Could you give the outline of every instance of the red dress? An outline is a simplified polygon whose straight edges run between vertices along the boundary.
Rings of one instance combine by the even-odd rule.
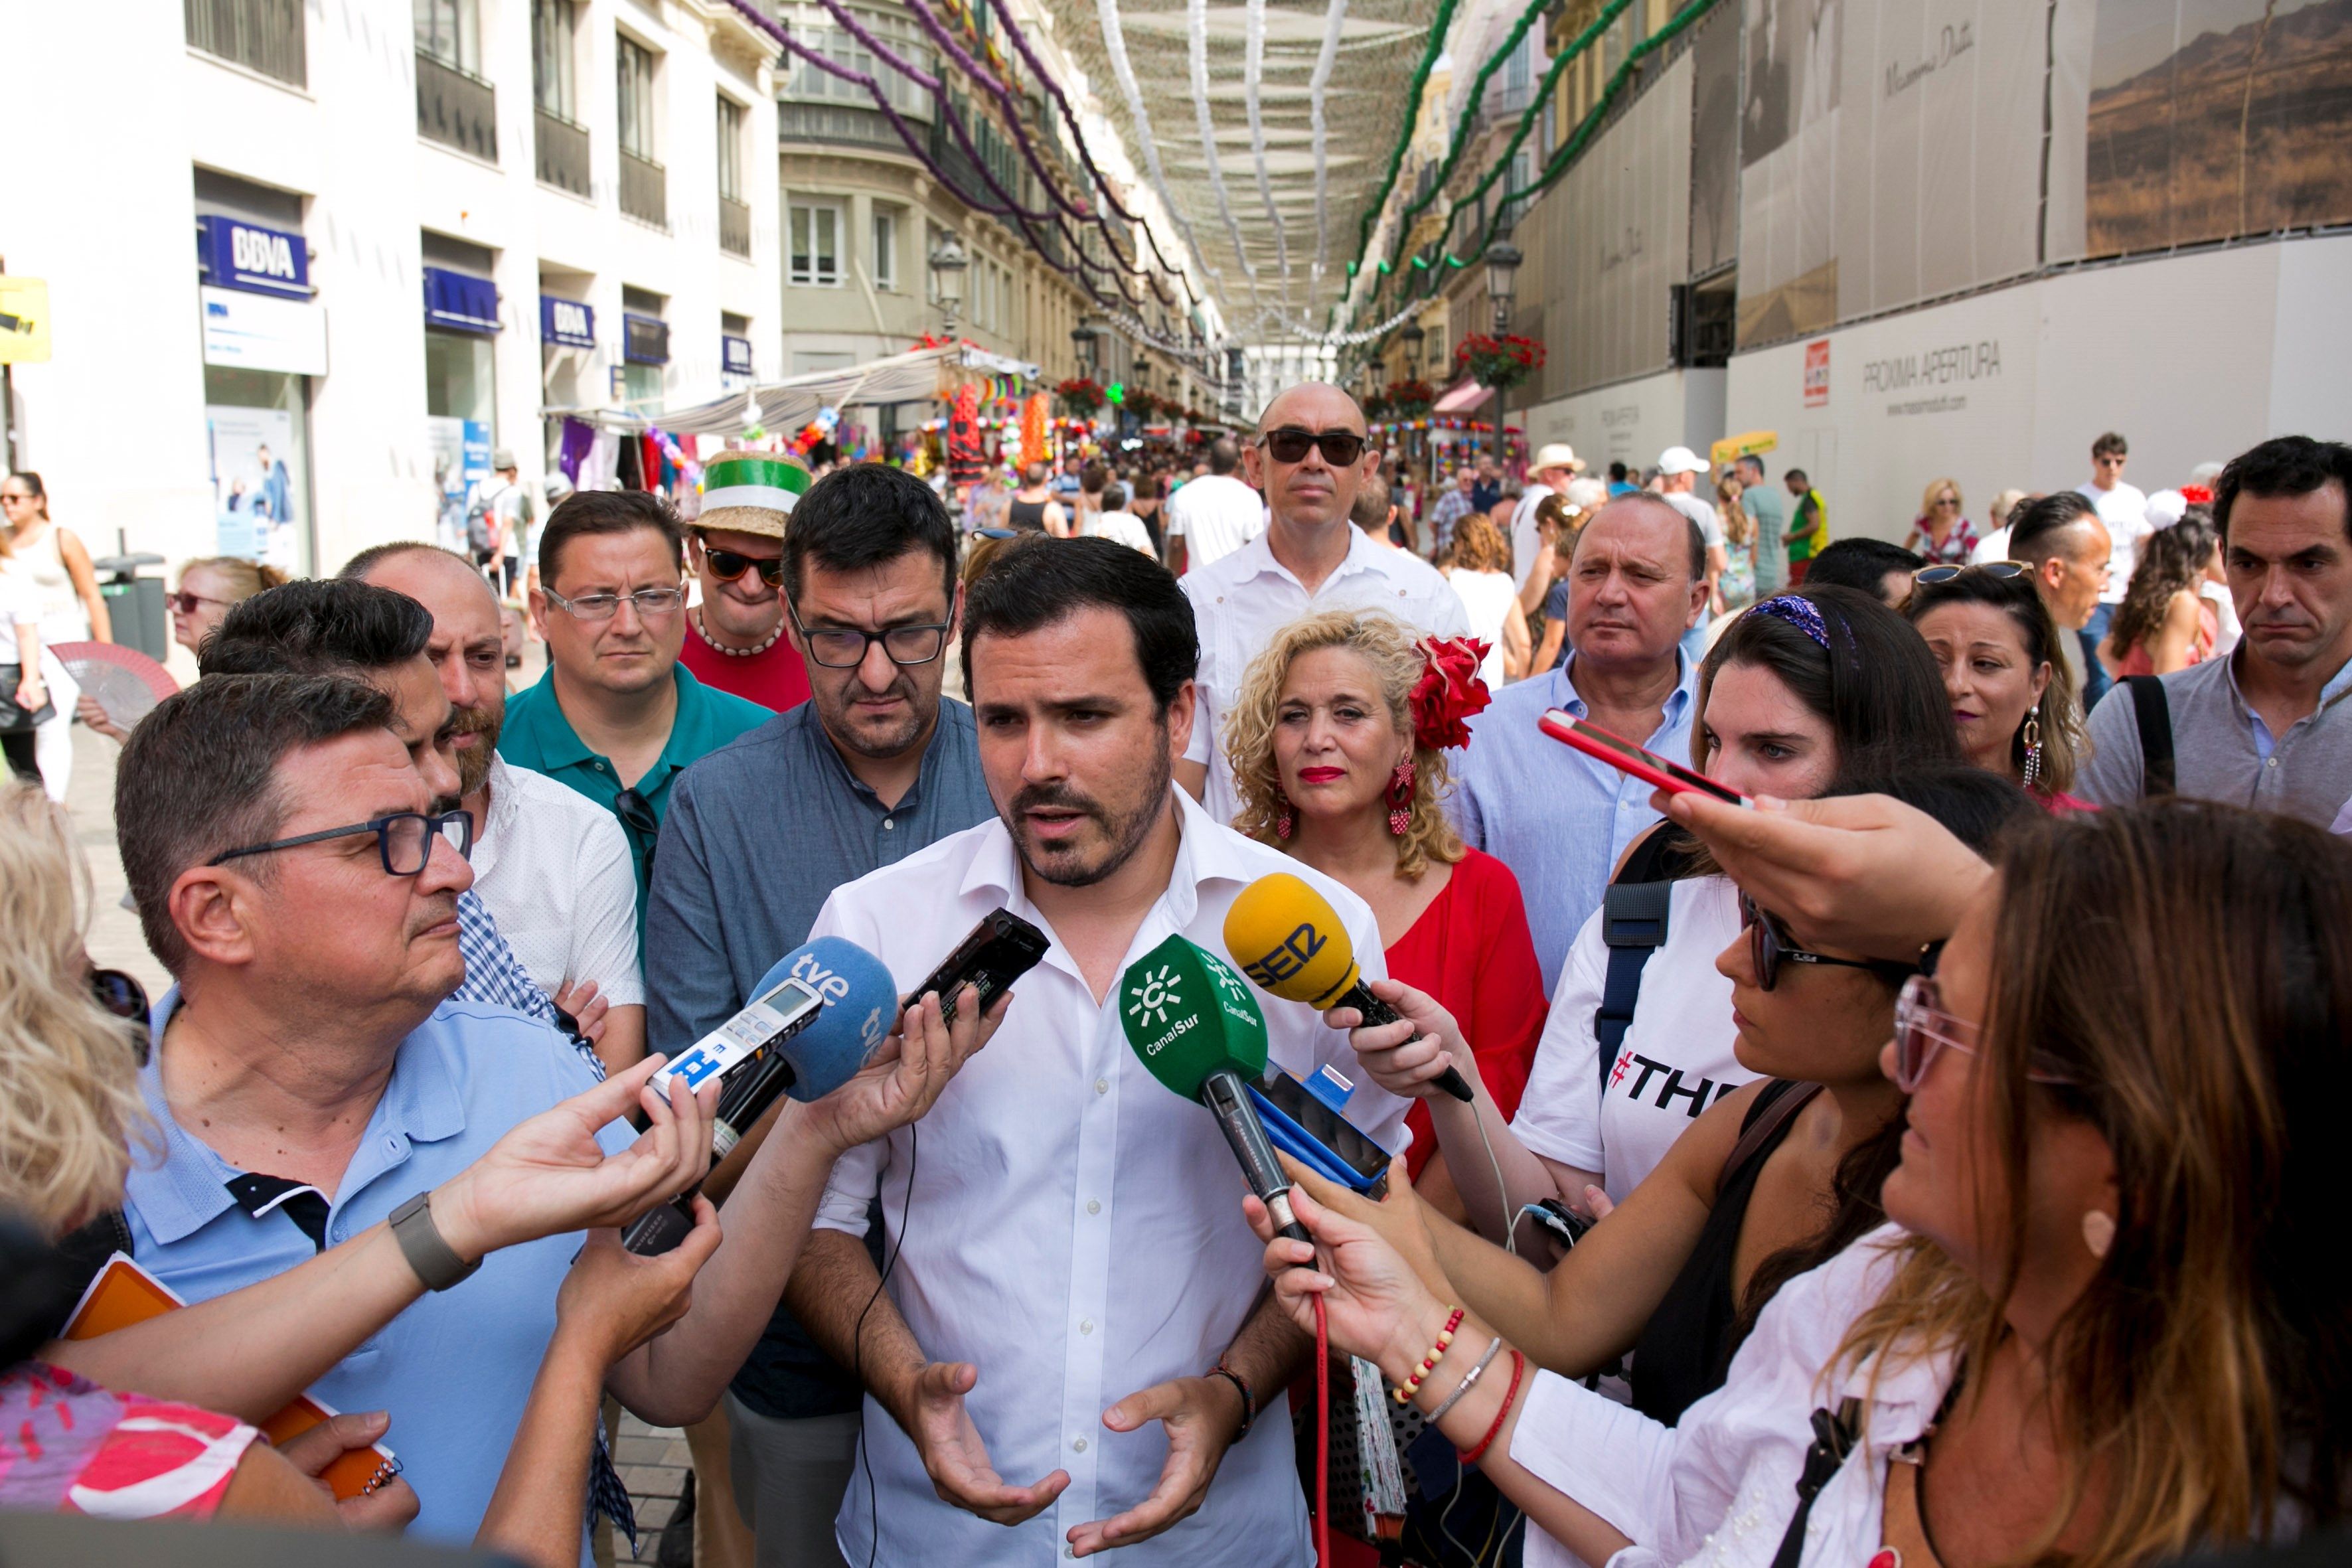
[[[1517,1112],[1549,1010],[1517,880],[1503,861],[1472,847],[1454,868],[1450,881],[1406,933],[1385,952],[1389,975],[1435,997],[1455,1017],[1472,1048],[1486,1089],[1506,1121]],[[1407,1154],[1409,1170],[1416,1179],[1436,1146],[1428,1110],[1424,1102],[1416,1101],[1407,1119],[1413,1136]]]

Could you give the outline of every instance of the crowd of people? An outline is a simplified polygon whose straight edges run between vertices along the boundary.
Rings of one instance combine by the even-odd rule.
[[[1428,1563],[2137,1564],[2212,1545],[2295,1541],[2343,1521],[2352,1310],[2318,1225],[2336,1208],[2317,1124],[2347,1085],[2352,944],[2352,446],[2283,436],[2151,499],[2124,485],[2125,443],[2102,437],[2083,490],[2004,494],[1979,531],[1950,479],[1929,484],[1908,545],[1833,536],[1807,477],[1672,448],[1641,476],[1538,447],[1523,487],[1474,464],[1439,487],[1382,450],[1345,392],[1303,384],[1187,472],[1084,464],[952,499],[901,468],[732,451],[709,462],[693,521],[639,490],[567,495],[515,562],[395,542],[293,584],[225,560],[187,563],[173,608],[201,677],[119,738],[114,829],[146,942],[173,984],[152,1002],[83,952],[88,880],[60,809],[31,782],[0,792],[0,1207],[14,1277],[0,1424],[0,1507],[390,1530],[570,1566],[632,1516],[609,1454],[613,1408],[688,1431],[704,1560],[778,1568],[882,1563]],[[1129,966],[1178,937],[1221,954],[1243,890],[1279,872],[1329,902],[1364,985],[1328,1009],[1256,992],[1266,1057],[1396,1159],[1377,1198],[1294,1162],[1287,1227],[1247,1187],[1214,1119],[1163,1089],[1122,1033]],[[847,1084],[739,1128],[715,1122],[718,1084],[654,1077],[772,985],[779,957],[828,937],[872,954],[900,997]],[[1045,956],[993,1000],[929,989],[943,957],[998,910],[1044,932]],[[68,1318],[115,1251],[189,1305],[89,1338]],[[79,547],[60,545],[60,602],[24,609],[15,701],[32,709]],[[547,650],[545,673],[513,691],[499,593],[520,587]],[[631,1253],[615,1228],[673,1201],[694,1217],[674,1251]],[[1572,719],[1651,752],[1637,773],[1553,738]],[[276,1447],[258,1429],[304,1390],[342,1413]],[[1330,1471],[1288,1416],[1349,1434]],[[41,495],[21,474],[0,486],[13,520]],[[13,547],[41,562],[45,515]]]

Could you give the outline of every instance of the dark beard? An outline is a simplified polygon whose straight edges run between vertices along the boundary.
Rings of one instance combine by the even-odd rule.
[[[459,795],[467,797],[480,791],[490,770],[502,728],[502,714],[492,716],[485,707],[458,710],[453,716],[454,735],[481,734],[483,742],[471,752],[458,755]]]
[[[1168,758],[1164,727],[1160,732],[1162,742],[1153,748],[1154,783],[1141,806],[1124,817],[1113,818],[1098,803],[1063,788],[1024,788],[1012,801],[1005,815],[1011,830],[1026,811],[1042,805],[1075,808],[1100,823],[1110,848],[1101,862],[1094,867],[1053,867],[1038,865],[1024,854],[1024,862],[1045,881],[1064,887],[1090,887],[1112,876],[1131,859],[1147,840],[1160,813],[1167,808],[1169,793],[1172,785],[1172,765]],[[1022,843],[1018,830],[1013,830],[1017,848]]]

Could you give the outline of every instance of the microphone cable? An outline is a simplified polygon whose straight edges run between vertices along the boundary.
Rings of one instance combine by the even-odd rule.
[[[908,1123],[909,1156],[898,1236],[888,1247],[876,1287],[860,1312],[853,1331],[853,1377],[858,1391],[861,1419],[858,1425],[856,1463],[867,1485],[869,1500],[869,1552],[866,1568],[875,1568],[878,1549],[878,1507],[877,1484],[872,1474],[863,1431],[862,1405],[866,1397],[862,1369],[863,1325],[883,1291],[902,1252],[910,1216],[912,1190],[919,1152],[919,1130],[918,1124]]]
[[[1315,1545],[1318,1568],[1329,1568],[1329,1524],[1328,1510],[1329,1445],[1329,1353],[1327,1310],[1321,1292],[1314,1295],[1317,1405],[1315,1513]]]

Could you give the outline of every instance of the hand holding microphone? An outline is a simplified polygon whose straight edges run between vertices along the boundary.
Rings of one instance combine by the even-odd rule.
[[[1326,1016],[1332,1027],[1349,1029],[1362,1067],[1381,1087],[1404,1099],[1425,1098],[1449,1076],[1462,1076],[1454,1061],[1475,1062],[1454,1016],[1431,995],[1391,978],[1367,982],[1376,997],[1398,1015],[1393,1024],[1371,1024],[1351,1015],[1350,1007],[1335,1006]]]
[[[1363,1027],[1403,1022],[1407,1016],[1371,992],[1364,983],[1344,925],[1328,900],[1300,878],[1277,872],[1254,881],[1239,894],[1227,914],[1223,933],[1228,949],[1249,979],[1278,998],[1306,1003],[1322,1012],[1349,1006],[1360,1013]],[[1449,1064],[1433,1079],[1439,1089],[1465,1103],[1474,1103],[1474,1092],[1459,1071]]]

